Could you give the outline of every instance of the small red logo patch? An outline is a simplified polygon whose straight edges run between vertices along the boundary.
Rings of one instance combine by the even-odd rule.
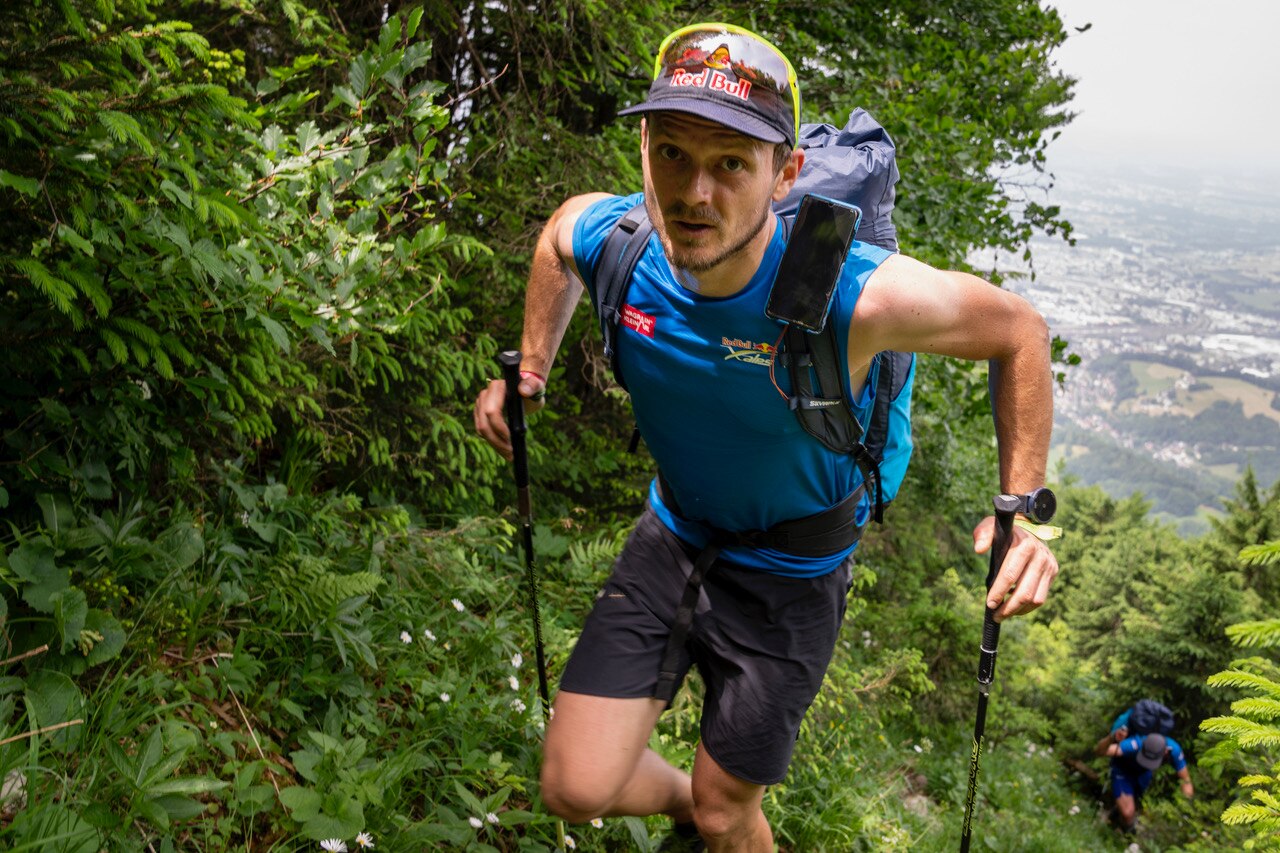
[[[655,321],[654,317],[639,310],[630,305],[624,305],[622,313],[622,324],[647,337],[654,338]]]

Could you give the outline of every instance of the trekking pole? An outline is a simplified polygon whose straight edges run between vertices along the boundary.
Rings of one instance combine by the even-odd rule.
[[[534,630],[536,663],[544,726],[552,719],[541,626],[538,588],[532,534],[532,511],[529,490],[527,447],[525,437],[527,429],[524,414],[524,402],[518,391],[522,355],[520,351],[503,351],[499,356],[506,387],[506,418],[511,435],[517,495],[517,507],[522,529],[523,548],[526,559],[526,577],[531,605]],[[564,820],[556,818],[557,850],[564,851],[567,847]]]
[[[522,354],[518,351],[504,351],[499,356],[506,385],[506,418],[511,435],[519,517],[522,529],[523,547],[526,560],[526,578],[531,605],[534,629],[536,663],[544,722],[550,722],[550,704],[540,617],[538,586],[532,536],[532,513],[529,488],[527,449],[525,437],[527,431],[524,414],[524,402],[518,391]]]
[[[1001,624],[995,621],[993,608],[988,605],[985,609],[977,682],[979,693],[977,711],[972,745],[965,812],[960,850],[965,853],[969,850],[972,818],[976,800],[978,775],[984,736],[985,720],[991,684],[994,678],[995,662]],[[1023,500],[1015,496],[1001,494],[994,498],[995,518],[995,530],[985,587],[988,592],[1001,567],[1008,548],[1015,513],[1023,505]]]
[[[983,634],[977,680],[979,693],[971,755],[965,811],[960,849],[962,853],[967,853],[970,846],[971,826],[976,800],[978,778],[990,688],[994,678],[995,664],[1001,624],[994,619],[994,609],[987,605],[984,615]],[[1056,505],[1052,493],[1044,488],[1026,495],[998,494],[993,500],[995,515],[995,527],[985,588],[989,591],[1000,570],[1009,547],[1015,514],[1022,511],[1042,525],[1052,519]]]

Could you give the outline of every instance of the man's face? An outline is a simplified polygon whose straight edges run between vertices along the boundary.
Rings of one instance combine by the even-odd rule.
[[[642,137],[646,208],[672,265],[699,274],[737,258],[758,243],[761,249],[768,234],[763,230],[782,176],[773,169],[773,145],[738,133],[725,126],[689,115],[673,112],[652,114],[645,121]]]

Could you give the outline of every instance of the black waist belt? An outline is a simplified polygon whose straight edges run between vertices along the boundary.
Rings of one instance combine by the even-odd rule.
[[[676,689],[680,656],[688,635],[704,578],[715,562],[722,548],[733,545],[774,549],[794,556],[815,557],[827,556],[850,547],[860,539],[862,528],[855,523],[856,508],[865,490],[861,483],[852,493],[838,504],[817,514],[779,523],[765,530],[738,532],[728,531],[701,523],[711,531],[710,541],[698,554],[679,603],[664,652],[654,696],[670,705]],[[658,473],[658,491],[664,505],[679,518],[687,518],[681,511],[665,478]]]
[[[804,557],[823,557],[851,547],[860,539],[862,528],[855,524],[856,509],[865,491],[865,482],[838,504],[818,513],[800,518],[781,522],[765,530],[741,531],[728,531],[697,521],[711,531],[711,539],[721,547],[733,545],[777,550],[790,555]],[[678,517],[689,520],[677,503],[673,492],[660,472],[658,478],[658,491],[665,506]]]

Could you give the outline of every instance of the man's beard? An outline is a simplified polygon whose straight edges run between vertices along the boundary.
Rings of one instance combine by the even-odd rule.
[[[701,273],[712,269],[741,252],[756,238],[772,213],[770,205],[764,206],[754,226],[745,230],[736,242],[712,257],[699,260],[695,254],[704,249],[676,249],[665,223],[678,219],[687,219],[707,224],[719,228],[724,220],[710,208],[690,208],[678,202],[671,205],[663,216],[658,215],[657,206],[652,193],[645,193],[645,206],[651,222],[660,224],[657,230],[665,253],[674,267],[694,273]]]

